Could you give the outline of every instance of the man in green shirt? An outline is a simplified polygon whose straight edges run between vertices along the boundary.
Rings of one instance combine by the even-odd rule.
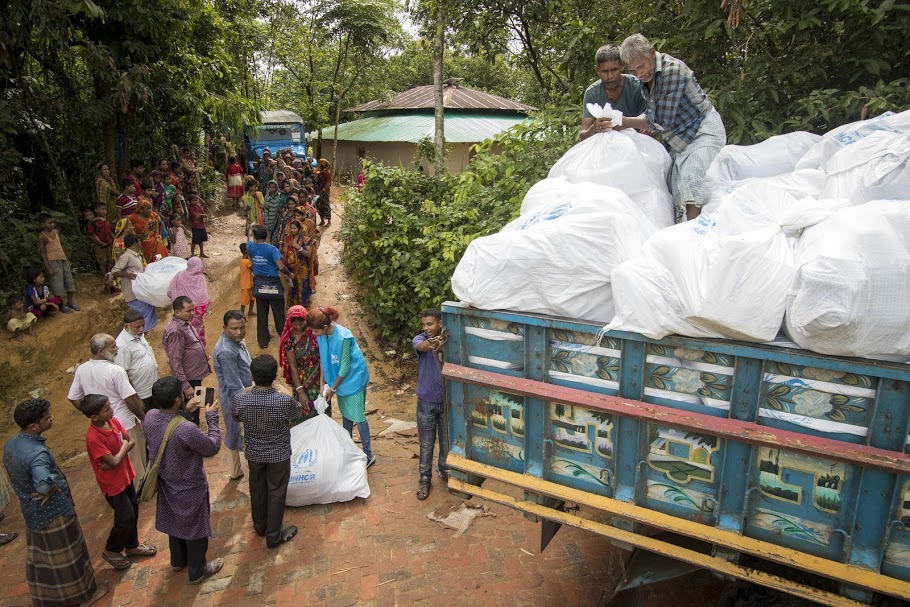
[[[586,89],[583,102],[583,115],[581,125],[581,139],[583,140],[599,132],[605,132],[611,128],[610,121],[606,119],[598,120],[588,111],[587,104],[596,103],[602,106],[608,102],[613,109],[621,111],[624,116],[636,117],[646,112],[650,105],[642,90],[641,82],[636,77],[623,73],[623,64],[620,58],[619,46],[606,45],[597,50],[595,57],[595,70],[600,78]]]

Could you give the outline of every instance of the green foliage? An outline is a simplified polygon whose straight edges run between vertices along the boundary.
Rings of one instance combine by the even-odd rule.
[[[453,298],[449,280],[465,249],[475,238],[495,233],[518,214],[522,198],[533,183],[544,177],[552,163],[577,141],[578,113],[543,114],[502,134],[496,139],[479,145],[467,171],[457,175],[430,176],[418,171],[366,163],[363,191],[345,190],[346,210],[342,238],[345,245],[345,266],[363,291],[363,303],[373,324],[390,340],[400,340],[414,328],[423,309]]]

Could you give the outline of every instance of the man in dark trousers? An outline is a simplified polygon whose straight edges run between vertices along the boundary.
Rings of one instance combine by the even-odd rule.
[[[441,356],[447,335],[443,331],[441,311],[432,308],[424,311],[421,320],[423,332],[413,338],[412,344],[418,358],[417,403],[417,422],[420,447],[419,470],[419,485],[416,495],[419,500],[425,500],[429,494],[431,485],[434,445],[438,437],[439,445],[438,470],[441,481],[445,483],[448,478],[448,470],[445,464],[448,449],[447,424],[445,413],[443,383],[441,373]]]
[[[297,527],[292,525],[283,528],[283,516],[290,473],[291,446],[290,441],[290,419],[302,416],[302,405],[291,397],[276,391],[272,386],[278,371],[277,361],[270,355],[259,355],[250,364],[253,386],[250,391],[237,394],[234,399],[233,418],[243,423],[244,431],[245,455],[248,462],[251,511],[255,531],[260,537],[265,536],[267,547],[273,548],[293,538],[297,532]]]

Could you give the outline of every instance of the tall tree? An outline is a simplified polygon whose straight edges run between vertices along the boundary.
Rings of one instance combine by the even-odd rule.
[[[434,59],[433,66],[435,102],[434,121],[434,133],[435,155],[434,161],[436,173],[441,174],[445,169],[445,158],[444,115],[443,66],[445,47],[445,29],[446,25],[444,4],[442,0],[437,0],[435,9],[436,19],[436,29],[433,48]]]

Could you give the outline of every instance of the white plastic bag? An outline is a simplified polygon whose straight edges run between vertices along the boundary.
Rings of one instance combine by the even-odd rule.
[[[637,203],[643,212],[658,229],[675,224],[675,214],[672,197],[668,189],[666,178],[671,166],[671,159],[663,146],[652,138],[630,129],[619,131],[614,130],[596,134],[573,146],[553,166],[548,175],[549,179],[561,177],[572,183],[590,182],[619,189]]]
[[[840,201],[797,200],[785,192],[763,185],[750,185],[736,190],[716,215],[704,213],[696,220],[673,226],[659,232],[646,243],[640,256],[617,266],[612,275],[616,316],[606,329],[632,331],[657,339],[673,334],[764,342],[774,339],[780,329],[791,284],[796,271],[792,244],[800,230],[831,215]]]
[[[825,198],[847,198],[859,204],[875,200],[906,199],[910,193],[910,133],[902,134],[884,131],[874,133],[851,145],[840,150],[827,162],[827,178],[821,196]]]
[[[356,446],[351,437],[338,423],[325,415],[320,414],[290,429],[292,451],[291,470],[286,499],[286,506],[300,506],[348,501],[357,497],[366,498],[371,495],[366,469],[367,458],[364,452]]]
[[[171,300],[167,295],[168,288],[173,278],[177,273],[186,269],[188,260],[178,257],[170,256],[147,265],[143,272],[138,274],[132,281],[132,288],[135,295],[138,300],[156,307],[166,307],[171,305]]]
[[[737,145],[725,145],[714,159],[705,176],[706,182],[720,182],[739,181],[749,178],[770,177],[792,172],[798,162],[812,146],[823,138],[819,135],[807,132],[795,132],[782,135],[774,136],[757,144],[745,146]]]
[[[816,169],[806,169],[769,177],[749,178],[739,181],[717,182],[705,182],[704,187],[707,202],[701,211],[707,213],[716,213],[725,200],[735,191],[744,186],[768,186],[786,192],[798,200],[805,198],[819,198],[826,181],[826,175],[823,171]]]
[[[614,110],[611,105],[612,104],[607,103],[602,107],[596,103],[588,103],[586,107],[594,119],[603,118],[610,118],[613,126],[617,127],[622,125],[623,115],[620,110]]]
[[[854,144],[866,137],[878,132],[906,133],[910,132],[910,110],[896,114],[888,111],[877,117],[870,119],[847,124],[830,131],[803,156],[796,165],[796,169],[812,168],[826,170],[828,161],[837,153],[844,148]]]
[[[804,231],[796,250],[798,269],[786,315],[785,332],[799,346],[824,354],[881,358],[905,362],[910,360],[910,200],[886,200],[842,209],[828,219]]]
[[[656,231],[653,225],[634,202],[619,190],[589,183],[567,184],[564,189],[564,198],[520,217],[509,224],[498,234],[476,239],[470,244],[452,276],[453,291],[461,301],[483,309],[500,309],[547,314],[604,322],[614,317],[609,275],[613,267],[637,254],[645,240]]]

